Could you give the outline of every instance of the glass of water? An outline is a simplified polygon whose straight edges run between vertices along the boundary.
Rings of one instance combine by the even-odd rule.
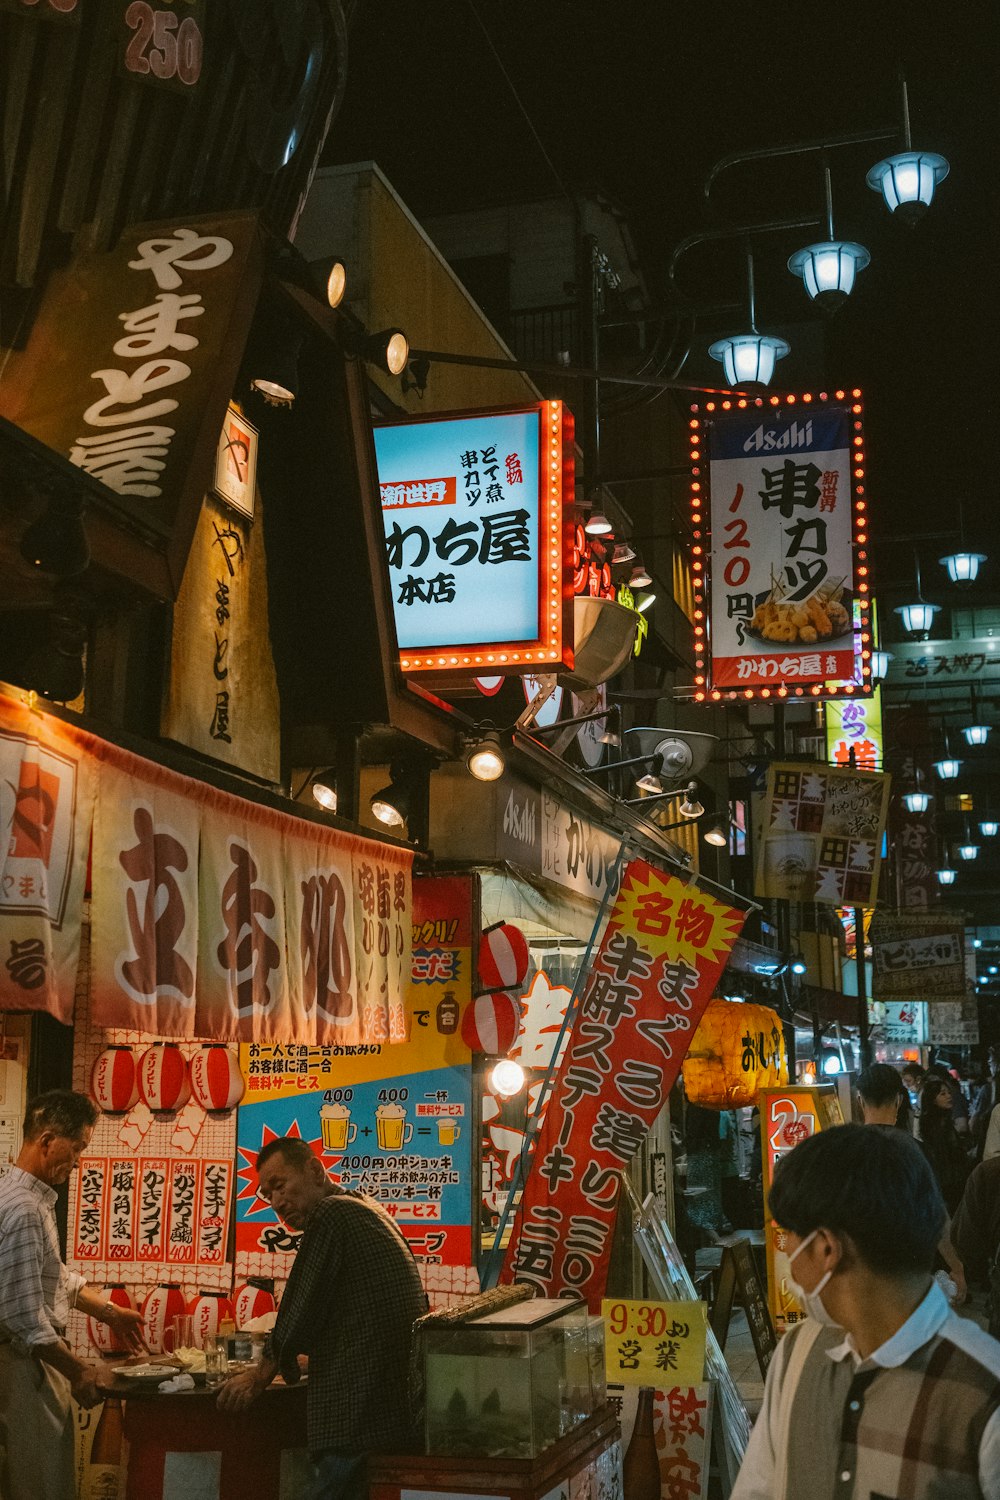
[[[225,1341],[221,1338],[207,1341],[204,1349],[206,1382],[207,1386],[218,1386],[226,1379],[228,1372],[228,1364]]]

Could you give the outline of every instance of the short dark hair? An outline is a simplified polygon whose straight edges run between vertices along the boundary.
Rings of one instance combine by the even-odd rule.
[[[901,1076],[908,1074],[918,1080],[924,1077],[926,1071],[919,1062],[911,1061],[906,1061],[901,1070]]]
[[[780,1226],[804,1238],[820,1227],[849,1236],[861,1260],[875,1272],[896,1276],[931,1271],[946,1219],[945,1205],[931,1169],[918,1145],[908,1134],[894,1128],[848,1124],[823,1130],[801,1143],[778,1161],[769,1195],[770,1214]]]
[[[309,1143],[298,1137],[279,1137],[268,1142],[262,1147],[256,1158],[256,1168],[258,1175],[262,1166],[274,1156],[279,1155],[287,1162],[303,1170],[310,1161],[319,1160]]]
[[[71,1090],[55,1089],[43,1093],[30,1100],[27,1106],[23,1126],[24,1139],[29,1141],[35,1139],[45,1130],[50,1130],[61,1137],[76,1138],[84,1129],[94,1126],[98,1117],[98,1109],[87,1096]]]
[[[871,1105],[878,1106],[888,1105],[901,1099],[906,1094],[901,1075],[894,1067],[883,1063],[874,1063],[862,1071],[857,1081],[857,1090],[862,1099]]]

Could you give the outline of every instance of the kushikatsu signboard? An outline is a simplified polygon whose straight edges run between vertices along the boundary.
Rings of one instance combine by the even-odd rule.
[[[573,419],[559,401],[546,401],[525,409],[451,415],[380,425],[374,431],[388,570],[402,671],[441,674],[512,673],[573,665],[568,610],[572,607],[571,532],[563,516],[573,497]]]
[[[696,584],[696,698],[829,696],[835,680],[838,694],[870,690],[870,624],[861,392],[837,392],[830,398],[826,393],[716,400],[692,408],[689,429],[692,476],[693,568]],[[861,607],[859,642],[852,625],[855,601]]]

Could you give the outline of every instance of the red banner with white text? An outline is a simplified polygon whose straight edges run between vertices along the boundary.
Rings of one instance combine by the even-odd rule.
[[[545,1116],[506,1255],[501,1280],[532,1282],[542,1296],[582,1295],[596,1313],[605,1289],[621,1172],[629,1164],[667,1098],[694,1033],[743,923],[744,913],[723,904],[696,885],[635,859],[628,865],[599,950],[591,970]]]

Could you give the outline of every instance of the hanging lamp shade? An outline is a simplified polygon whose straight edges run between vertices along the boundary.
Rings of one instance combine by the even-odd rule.
[[[930,795],[924,792],[918,791],[903,795],[904,805],[907,811],[914,814],[921,814],[927,812],[930,801]]]
[[[842,240],[831,240],[808,245],[791,256],[788,261],[788,269],[802,279],[809,297],[826,310],[833,310],[851,294],[857,273],[867,267],[870,262],[870,252],[859,243]]]
[[[743,335],[730,336],[714,342],[708,349],[709,356],[722,363],[726,382],[730,386],[753,384],[767,386],[772,378],[776,361],[790,353],[790,346],[785,340],[751,331]]]
[[[180,1048],[176,1043],[154,1043],[140,1058],[138,1066],[139,1093],[143,1101],[154,1114],[174,1114],[186,1104],[192,1092],[188,1065]]]
[[[873,191],[880,192],[888,209],[906,222],[915,223],[922,217],[932,202],[937,185],[947,176],[950,169],[948,161],[938,153],[909,150],[886,157],[871,168],[866,177],[867,184]]]
[[[952,757],[947,757],[934,763],[934,768],[939,778],[943,780],[953,780],[958,777],[961,767],[961,761]]]
[[[195,1053],[190,1062],[191,1091],[195,1100],[208,1114],[219,1115],[227,1113],[238,1105],[245,1091],[245,1084],[236,1055],[224,1044],[205,1044]]]
[[[950,867],[946,866],[937,870],[936,874],[939,883],[943,886],[950,886],[955,882],[956,876],[956,871]]]
[[[971,746],[980,746],[986,743],[990,730],[990,726],[982,724],[968,726],[962,731],[967,743]]]
[[[886,678],[890,663],[893,658],[893,654],[884,650],[878,649],[872,651],[870,661],[872,679],[880,682]]]
[[[684,1085],[688,1103],[720,1110],[752,1106],[756,1101],[760,1088],[781,1085],[788,1080],[786,1045],[781,1021],[774,1009],[754,1004],[737,1004],[714,998],[709,1003],[699,1023],[683,1065]]]
[[[959,857],[964,861],[973,861],[978,857],[979,851],[979,846],[971,843],[965,843],[959,846],[958,851]]]
[[[100,1109],[107,1114],[118,1115],[127,1113],[137,1102],[139,1095],[136,1060],[131,1048],[121,1045],[107,1047],[96,1059],[91,1074],[91,1096]]]
[[[946,568],[950,581],[956,584],[963,584],[975,581],[981,564],[986,561],[986,554],[961,551],[946,556],[939,559],[940,564]]]
[[[909,634],[922,634],[930,631],[933,627],[935,614],[940,610],[940,606],[921,601],[910,604],[896,607],[895,612],[900,614],[904,628]]]
[[[483,931],[480,941],[478,960],[478,970],[480,983],[491,989],[512,989],[521,987],[527,975],[529,964],[529,955],[527,942],[521,930],[511,923],[501,922]]]
[[[979,828],[980,834],[985,838],[994,838],[1000,830],[1000,823],[992,820],[986,820],[979,823]]]

